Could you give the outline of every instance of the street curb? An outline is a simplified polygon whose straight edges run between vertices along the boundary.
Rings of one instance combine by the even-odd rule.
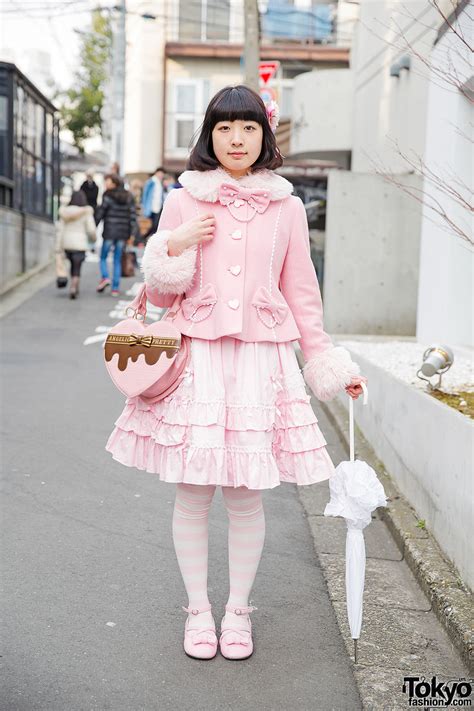
[[[53,260],[52,260],[44,264],[38,265],[27,271],[23,273],[14,279],[7,282],[0,292],[0,298],[5,297],[17,288],[34,277],[51,268],[53,264]]]
[[[471,593],[463,583],[453,564],[446,559],[434,537],[428,531],[417,526],[419,517],[414,509],[398,490],[393,480],[387,472],[383,464],[377,457],[360,430],[355,423],[355,457],[367,462],[376,472],[385,490],[388,501],[387,507],[380,507],[377,511],[380,517],[386,524],[398,547],[426,596],[436,616],[446,630],[452,642],[461,655],[470,672],[474,674],[474,631],[472,625],[474,617],[474,606]],[[337,399],[330,402],[317,402],[334,426],[345,448],[349,453],[349,413]]]

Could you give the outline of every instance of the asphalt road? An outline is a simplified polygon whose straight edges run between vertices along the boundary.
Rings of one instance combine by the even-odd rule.
[[[0,708],[4,711],[81,711],[85,710],[148,711],[228,709],[354,711],[362,708],[348,658],[314,550],[311,533],[294,485],[284,484],[264,494],[267,527],[266,544],[252,595],[255,653],[249,660],[234,663],[218,656],[210,662],[189,659],[182,650],[186,597],[172,545],[171,520],[175,485],[160,482],[157,476],[120,466],[103,449],[124,401],[105,373],[100,342],[83,345],[99,326],[109,327],[121,317],[109,315],[118,303],[110,295],[96,295],[97,264],[86,263],[80,299],[74,302],[50,283],[2,319],[2,392],[3,472],[1,569],[2,583],[2,672]],[[209,587],[218,626],[227,594],[227,519],[219,489],[211,510]],[[122,289],[130,288],[136,279],[122,281]]]

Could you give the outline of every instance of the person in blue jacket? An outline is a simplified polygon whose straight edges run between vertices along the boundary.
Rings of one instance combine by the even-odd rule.
[[[151,226],[142,238],[146,242],[149,236],[156,232],[163,205],[164,197],[163,183],[164,171],[163,167],[158,167],[146,182],[143,189],[142,200],[142,208],[144,216],[151,219]]]

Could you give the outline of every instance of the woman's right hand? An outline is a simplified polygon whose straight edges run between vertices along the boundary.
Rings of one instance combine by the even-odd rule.
[[[186,249],[192,246],[212,240],[214,236],[215,224],[215,218],[213,213],[204,213],[183,223],[179,227],[172,231],[168,241],[168,252],[169,256],[178,256]]]

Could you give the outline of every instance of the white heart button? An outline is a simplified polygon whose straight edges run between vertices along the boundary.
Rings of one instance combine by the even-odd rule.
[[[235,310],[236,309],[239,307],[239,300],[237,299],[232,299],[234,300],[229,300],[228,303],[229,307]]]
[[[239,199],[238,199],[234,201],[234,206],[237,208],[241,207],[244,203],[244,201]]]
[[[229,267],[229,271],[234,275],[238,275],[241,271],[241,266],[239,265],[236,265]]]
[[[241,239],[242,235],[241,230],[235,230],[231,233],[230,234],[233,239]]]

